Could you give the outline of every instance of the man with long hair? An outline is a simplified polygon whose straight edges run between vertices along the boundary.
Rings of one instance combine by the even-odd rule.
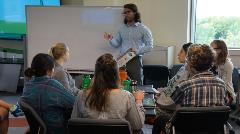
[[[116,35],[114,36],[108,33],[105,33],[104,38],[110,41],[109,42],[109,43],[112,47],[120,49],[119,50],[121,56],[129,50],[136,52],[137,56],[135,57],[126,64],[126,69],[130,78],[137,81],[141,85],[143,80],[142,61],[142,55],[147,52],[150,51],[153,45],[153,40],[152,35],[150,31],[146,26],[141,23],[141,19],[140,14],[136,5],[134,4],[125,4],[124,7],[123,14],[125,18],[124,19],[124,23],[118,31]]]

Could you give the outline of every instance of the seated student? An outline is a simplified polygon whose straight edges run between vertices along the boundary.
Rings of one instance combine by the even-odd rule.
[[[33,59],[31,64],[31,68],[27,69],[24,73],[29,77],[33,77],[30,81],[25,84],[24,91],[22,97],[26,102],[34,108],[46,124],[47,128],[47,134],[65,134],[68,120],[70,117],[72,108],[75,100],[73,95],[68,92],[67,91],[62,84],[55,80],[51,78],[53,74],[54,68],[54,59],[47,54],[43,54],[41,53],[36,55]]]
[[[226,91],[225,84],[223,80],[215,76],[209,70],[212,66],[214,60],[215,54],[211,47],[207,45],[194,44],[189,48],[187,58],[187,67],[189,71],[190,75],[189,79],[180,83],[176,88],[175,92],[170,96],[171,100],[168,104],[164,103],[162,106],[161,101],[158,102],[160,109],[167,110],[177,106],[192,107],[202,107],[221,106],[225,105],[225,97]],[[160,132],[164,133],[166,123],[171,117],[173,113],[169,111],[164,113],[163,111],[155,121],[153,129],[153,134],[159,134]]]
[[[234,92],[232,80],[232,74],[234,67],[232,62],[228,55],[228,49],[226,43],[222,40],[215,40],[211,42],[211,47],[215,50],[217,55],[215,60],[214,65],[216,67],[216,71],[218,76],[219,77],[225,82],[228,95],[227,99],[229,99],[228,102],[229,103],[231,103],[231,101],[236,99],[236,94]]]
[[[97,59],[95,66],[95,73],[93,83],[91,88],[83,91],[81,90],[78,95],[75,102],[71,118],[84,118],[107,119],[121,119],[129,121],[132,129],[135,130],[139,130],[143,127],[145,117],[144,110],[142,105],[142,101],[144,96],[143,92],[139,91],[132,94],[127,91],[119,89],[119,81],[120,83],[118,72],[117,62],[113,58],[112,54],[105,54]]]
[[[20,105],[12,105],[2,100],[0,100],[0,134],[7,134],[8,130],[9,121],[8,116],[8,114],[9,112],[16,117],[23,115],[23,113],[19,106]]]
[[[175,91],[175,87],[181,82],[188,79],[189,77],[189,73],[186,69],[186,65],[185,63],[188,50],[188,48],[193,44],[191,43],[187,43],[183,45],[179,53],[178,54],[178,58],[179,62],[184,64],[179,70],[175,76],[171,79],[169,81],[167,87],[162,89],[163,88],[160,88],[160,92],[162,92],[166,94],[167,96],[171,96],[171,94]]]
[[[49,54],[54,58],[55,62],[55,70],[53,76],[53,78],[59,81],[65,88],[66,89],[71,93],[76,96],[77,95],[79,90],[75,85],[75,81],[67,71],[63,68],[64,64],[68,61],[69,57],[69,48],[63,43],[57,43],[57,44],[53,46],[50,50]]]
[[[0,134],[7,134],[8,132],[9,121],[8,114],[9,113],[7,109],[2,107],[0,107]]]

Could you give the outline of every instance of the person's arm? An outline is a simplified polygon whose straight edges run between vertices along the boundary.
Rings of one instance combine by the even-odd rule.
[[[231,97],[234,99],[236,98],[236,93],[235,95],[234,90],[232,84],[232,79],[233,65],[231,61],[227,61],[225,64],[224,69],[222,73],[222,79],[225,83],[226,84],[226,88]]]
[[[119,30],[116,35],[109,39],[109,43],[112,47],[116,48],[120,47],[122,43],[122,40]]]
[[[139,54],[137,55],[141,55],[147,52],[150,52],[153,47],[153,38],[150,30],[146,27],[144,27],[142,41],[143,39],[143,43],[146,45],[135,53]]]
[[[84,92],[80,91],[79,92],[79,93],[74,104],[71,116],[71,118],[81,118],[82,117],[81,114],[80,110],[81,108],[81,102],[82,104],[81,100],[82,94]]]
[[[168,84],[165,90],[164,91],[165,95],[167,96],[171,96],[174,91],[176,90],[176,86],[183,81],[187,80],[189,76],[189,73],[186,69],[186,64],[183,66],[182,66],[173,78],[169,80]]]
[[[162,109],[175,110],[177,105],[182,103],[182,102],[184,91],[182,91],[180,87],[177,86],[175,91],[173,92],[171,96],[166,96],[164,92],[163,91],[157,101],[158,106]]]
[[[126,116],[126,120],[130,123],[133,130],[137,130],[141,129],[144,123],[145,117],[145,111],[142,105],[142,100],[136,100],[136,101],[135,103],[135,99],[132,94],[129,94],[129,101],[128,112]]]
[[[0,100],[0,107],[2,107],[8,110],[11,110],[9,109],[13,106],[12,105],[4,101]]]
[[[8,118],[8,114],[9,112],[6,108],[0,107],[0,122],[6,118],[7,116]]]
[[[64,89],[61,89],[64,91],[59,95],[59,99],[61,99],[61,102],[64,108],[66,108],[66,110],[72,109],[75,101],[75,97]]]
[[[75,97],[69,92],[64,88],[64,87],[59,81],[52,79],[51,81],[53,82],[49,82],[49,85],[54,87],[54,88],[58,89],[57,91],[53,93],[53,96],[57,99],[58,105],[62,107],[63,108],[68,109],[72,109],[75,101]]]
[[[63,71],[58,71],[60,72],[56,72],[53,77],[55,79],[62,84],[65,88],[66,89],[71,92],[70,85],[67,74]]]

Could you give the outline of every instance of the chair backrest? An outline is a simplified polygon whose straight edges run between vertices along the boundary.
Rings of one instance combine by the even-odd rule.
[[[79,118],[73,118],[68,121],[68,134],[77,134],[81,133],[86,134],[132,134],[131,128],[129,122],[123,120],[117,119],[113,119],[103,120],[97,119]]]
[[[144,65],[143,68],[144,81],[144,85],[153,85],[154,88],[165,87],[166,87],[169,79],[169,71],[168,67],[160,65]]]
[[[47,132],[47,128],[45,124],[39,115],[34,109],[34,108],[29,105],[23,98],[20,98],[19,101],[20,106],[24,113],[30,127],[30,134],[46,134]]]
[[[179,70],[183,65],[184,64],[175,64],[177,65],[173,65],[173,66],[170,70],[170,72],[169,79],[173,78],[177,73]]]
[[[238,92],[239,88],[239,74],[238,69],[234,67],[232,75],[232,80],[234,91],[234,92]]]
[[[224,130],[224,124],[226,124],[229,117],[230,109],[229,107],[225,106],[217,106],[215,107],[183,107],[178,109],[174,120],[173,121],[173,125],[175,128],[177,132],[191,133],[202,132],[211,132],[211,133],[215,132],[219,132],[219,131],[223,132]]]

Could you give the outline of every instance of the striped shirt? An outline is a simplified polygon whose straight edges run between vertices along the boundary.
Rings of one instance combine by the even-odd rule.
[[[149,51],[151,51],[151,49],[153,46],[153,40],[151,32],[148,28],[141,23],[138,22],[131,26],[129,26],[125,24],[121,26],[117,33],[110,42],[109,42],[111,46],[115,48],[119,48],[119,52],[121,56],[122,55],[127,52],[128,49],[132,48],[136,51],[137,55],[141,55]]]
[[[214,76],[212,73],[208,72],[204,72],[195,75],[190,79],[181,83],[178,85],[176,90],[172,95],[171,97],[174,102],[183,106],[201,107],[214,106],[221,106],[225,104],[225,100],[224,102],[226,91],[226,87],[224,81],[219,78]]]

